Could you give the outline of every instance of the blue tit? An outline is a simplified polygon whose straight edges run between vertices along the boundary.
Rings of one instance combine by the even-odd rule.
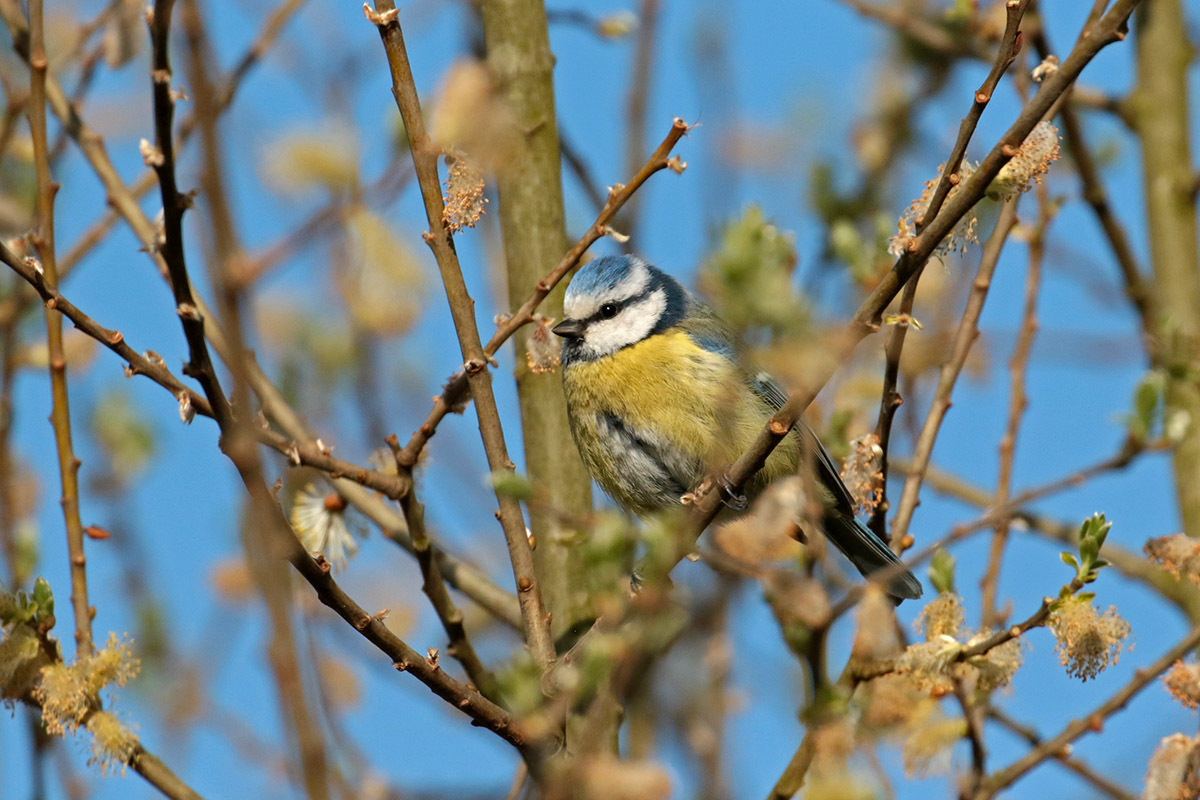
[[[765,373],[752,376],[741,367],[739,338],[713,310],[666,273],[634,256],[611,256],[594,260],[577,272],[564,295],[564,319],[552,331],[562,337],[562,376],[570,427],[583,460],[602,489],[633,514],[642,515],[679,504],[681,496],[695,488],[713,467],[730,464],[749,447],[772,415],[787,400],[783,389]],[[828,452],[802,421],[794,433],[779,444],[745,490],[753,498],[773,480],[798,473],[805,460],[811,458],[825,508],[820,525],[827,537],[866,576],[899,561],[887,544],[854,518],[854,502]],[[884,589],[897,601],[922,596],[922,586],[910,572],[902,571],[885,580]]]

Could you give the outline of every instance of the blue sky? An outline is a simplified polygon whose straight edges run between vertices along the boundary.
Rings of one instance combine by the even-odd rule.
[[[689,166],[684,175],[658,174],[644,189],[639,252],[687,282],[712,244],[711,223],[756,202],[781,229],[795,231],[802,280],[819,266],[822,224],[808,204],[807,167],[820,157],[851,170],[850,131],[867,108],[890,40],[880,28],[830,0],[791,3],[666,2],[650,95],[648,149],[662,137],[674,116],[702,123],[678,148]],[[146,552],[146,580],[165,606],[178,652],[214,666],[206,676],[214,705],[231,711],[276,748],[284,739],[262,655],[262,614],[221,605],[211,593],[210,570],[239,551],[236,528],[241,498],[235,475],[215,447],[215,426],[205,419],[183,428],[170,395],[145,381],[124,382],[119,362],[104,352],[72,385],[78,423],[104,388],[124,385],[161,437],[159,455],[129,504],[113,510],[92,495],[83,500],[84,521],[136,527]],[[1073,340],[1137,342],[1137,321],[1124,304],[1097,296],[1090,284],[1117,288],[1117,271],[1088,209],[1074,201],[1055,220],[1041,301],[1042,324],[1029,375],[1030,405],[1017,448],[1015,487],[1036,485],[1113,453],[1124,435],[1119,419],[1144,368],[1134,349],[1080,363],[1066,345]],[[320,201],[281,198],[263,189],[257,166],[285,132],[311,127],[324,115],[321,93],[335,93],[357,127],[361,172],[369,182],[383,166],[394,117],[383,50],[356,2],[309,3],[283,33],[282,45],[247,79],[226,126],[235,207],[249,248],[271,243]],[[346,730],[375,770],[405,789],[442,788],[495,794],[507,788],[515,762],[508,748],[485,732],[467,727],[453,711],[317,611],[319,647],[337,649],[360,675],[365,700],[344,717]],[[730,718],[726,763],[737,798],[762,797],[785,765],[803,732],[796,716],[801,676],[756,588],[747,585],[735,600],[733,684],[743,703]],[[1049,632],[1035,631],[1005,708],[1049,734],[1106,697],[1185,630],[1179,615],[1109,570],[1098,584],[1099,605],[1116,604],[1133,626],[1136,648],[1094,682],[1071,681],[1057,664]],[[1004,367],[1019,320],[1026,248],[1014,241],[1000,264],[981,325],[994,367],[985,381],[963,376],[934,455],[935,463],[986,487],[993,485],[1009,390]],[[552,29],[560,124],[603,185],[621,180],[632,40],[604,41],[571,26]],[[186,355],[168,292],[129,233],[119,229],[63,289],[72,300],[141,349],[153,348],[175,367]],[[430,522],[452,545],[507,583],[511,578],[483,482],[484,464],[471,411],[446,423],[434,441],[425,483]],[[296,793],[246,761],[212,726],[181,736],[164,728],[153,712],[154,695],[126,689],[118,708],[137,723],[145,742],[206,797],[290,797]],[[1103,510],[1114,523],[1111,540],[1137,551],[1146,538],[1173,532],[1178,525],[1167,458],[1156,455],[1036,506],[1067,521]],[[403,437],[421,422],[430,397],[460,358],[444,302],[435,292],[416,332],[384,353],[385,378],[402,389],[387,396],[386,423]],[[1161,736],[1195,729],[1195,718],[1154,686],[1075,751],[1137,793],[1148,756]],[[42,573],[65,603],[68,587],[44,375],[27,373],[18,384],[16,444],[42,479]],[[421,600],[417,570],[406,556],[375,534],[342,579],[365,607],[416,608],[419,618],[407,637],[417,649],[444,644]],[[102,71],[85,116],[102,132],[127,182],[142,170],[136,142],[152,130],[144,58],[117,74]],[[947,154],[984,67],[964,69],[916,121],[925,143],[906,157],[904,187],[893,200],[897,217]],[[427,97],[446,68],[465,53],[466,7],[424,0],[402,8],[417,86]],[[1001,598],[1015,598],[1018,619],[1070,577],[1051,545],[1017,533],[1002,574]],[[1143,262],[1146,258],[1138,153],[1111,121],[1087,117],[1092,141],[1119,148],[1104,177]],[[74,150],[59,171],[58,242],[68,244],[103,211],[103,192]],[[792,140],[783,164],[734,172],[720,164],[717,137],[738,119]],[[97,636],[134,627],[130,609],[121,600],[121,564],[106,543],[88,545]],[[270,275],[262,291],[320,310],[331,287],[321,248],[312,248]],[[228,67],[254,38],[267,3],[206,3],[222,65]],[[26,729],[19,716],[0,726],[0,795],[29,795]],[[460,252],[485,333],[498,305],[480,242],[486,227],[460,239]],[[713,93],[692,46],[702,19],[725,33],[728,95]],[[927,491],[912,527],[920,546],[977,512]],[[1109,47],[1084,73],[1084,83],[1118,94],[1133,81],[1132,46]],[[1047,764],[1009,793],[1014,798],[1086,794],[1086,786],[1057,766]],[[1020,104],[1007,87],[988,106],[971,151],[978,158],[1011,122]],[[405,232],[432,276],[433,262],[416,236],[425,226],[415,191],[379,210]],[[969,618],[977,618],[976,587],[987,543],[978,537],[955,549]],[[1075,39],[1085,4],[1052,0],[1040,4],[1060,48]],[[496,383],[511,448],[520,464],[511,352],[504,351]],[[369,449],[356,425],[340,425],[336,404],[317,427],[335,431],[342,456],[361,461]],[[95,778],[98,798],[153,796],[138,778]],[[570,230],[580,232],[594,213],[570,176],[565,179]],[[896,783],[900,799],[948,795],[950,782],[938,778]],[[677,751],[662,752],[681,798],[694,793],[694,772]],[[838,319],[853,310],[854,297],[843,287],[823,294],[822,316]],[[988,761],[996,769],[1022,754],[1026,746],[997,733]],[[1053,194],[1077,192],[1070,168],[1060,161],[1049,177]],[[848,648],[849,629],[838,628],[830,662],[837,669]],[[193,276],[202,276],[201,251],[189,227]],[[80,436],[85,480],[95,444]],[[184,186],[194,185],[194,156],[181,164]],[[974,269],[978,249],[946,269]],[[899,774],[897,751],[883,750],[890,773]],[[702,567],[684,563],[690,580],[706,581]],[[597,15],[627,8],[617,2],[593,6]],[[920,610],[911,602],[900,609],[906,623]],[[84,747],[67,744],[81,770]],[[495,640],[487,652],[500,658],[504,642]],[[52,776],[49,797],[66,796]],[[66,614],[58,630],[70,650]],[[913,400],[923,418],[928,395]],[[877,336],[859,350],[883,347]]]

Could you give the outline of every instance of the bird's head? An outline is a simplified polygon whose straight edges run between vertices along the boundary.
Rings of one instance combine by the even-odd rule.
[[[683,318],[687,303],[687,292],[676,280],[639,258],[629,255],[604,257],[590,262],[576,273],[564,296],[564,320],[552,329],[554,333],[564,338],[563,362],[594,360],[616,352],[672,327]]]

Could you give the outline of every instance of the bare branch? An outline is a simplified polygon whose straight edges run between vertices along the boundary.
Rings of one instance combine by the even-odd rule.
[[[47,307],[45,314],[48,341],[49,369],[52,394],[51,421],[54,429],[61,486],[61,504],[66,529],[71,583],[71,595],[77,652],[84,657],[94,651],[91,628],[93,610],[89,605],[83,528],[80,516],[78,472],[80,464],[73,447],[66,366],[61,317]],[[48,62],[45,48],[42,0],[31,0],[29,8],[31,88],[27,111],[33,143],[37,193],[38,229],[33,239],[41,260],[42,277],[49,286],[56,287],[58,280],[55,247],[54,201],[58,188],[50,174],[50,158],[45,111]]]
[[[987,800],[1017,780],[1042,762],[1068,752],[1069,744],[1090,731],[1099,731],[1109,717],[1122,709],[1137,694],[1177,661],[1185,656],[1200,643],[1200,626],[1194,628],[1178,643],[1156,661],[1136,671],[1134,677],[1123,687],[1090,713],[1072,721],[1057,735],[1047,740],[1011,765],[988,777],[974,796],[975,800]]]
[[[945,204],[937,216],[909,245],[907,250],[856,312],[830,364],[842,364],[859,342],[878,329],[884,310],[908,280],[925,262],[943,239],[984,194],[988,186],[1021,144],[1097,53],[1107,45],[1123,38],[1126,21],[1140,0],[1118,0],[1101,20],[1084,31],[1070,54],[1055,73],[1046,79],[1039,91],[980,164],[973,174]],[[826,367],[808,385],[795,392],[759,435],[754,445],[729,468],[722,481],[713,481],[711,486],[724,485],[736,492],[765,462],[768,455],[787,434],[830,376],[832,368]],[[679,538],[678,557],[682,558],[691,548],[691,544],[720,510],[724,492],[711,489],[700,494],[691,511],[686,529]]]
[[[364,12],[378,28],[390,65],[395,99],[403,119],[430,229],[424,238],[435,256],[451,310],[464,362],[464,372],[475,402],[480,432],[492,473],[512,473],[515,467],[509,457],[499,414],[492,389],[491,374],[474,315],[474,303],[465,284],[450,230],[443,223],[444,206],[437,164],[439,155],[427,134],[396,9],[391,0],[377,0],[374,13],[364,3]],[[555,655],[548,617],[534,570],[531,550],[520,504],[514,497],[498,492],[499,516],[507,544],[523,616],[524,633],[536,663],[544,670],[553,663]]]

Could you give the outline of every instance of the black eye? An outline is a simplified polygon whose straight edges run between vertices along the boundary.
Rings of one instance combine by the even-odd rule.
[[[600,306],[599,311],[600,316],[605,319],[611,319],[617,315],[619,308],[618,304],[613,302],[608,302]]]

